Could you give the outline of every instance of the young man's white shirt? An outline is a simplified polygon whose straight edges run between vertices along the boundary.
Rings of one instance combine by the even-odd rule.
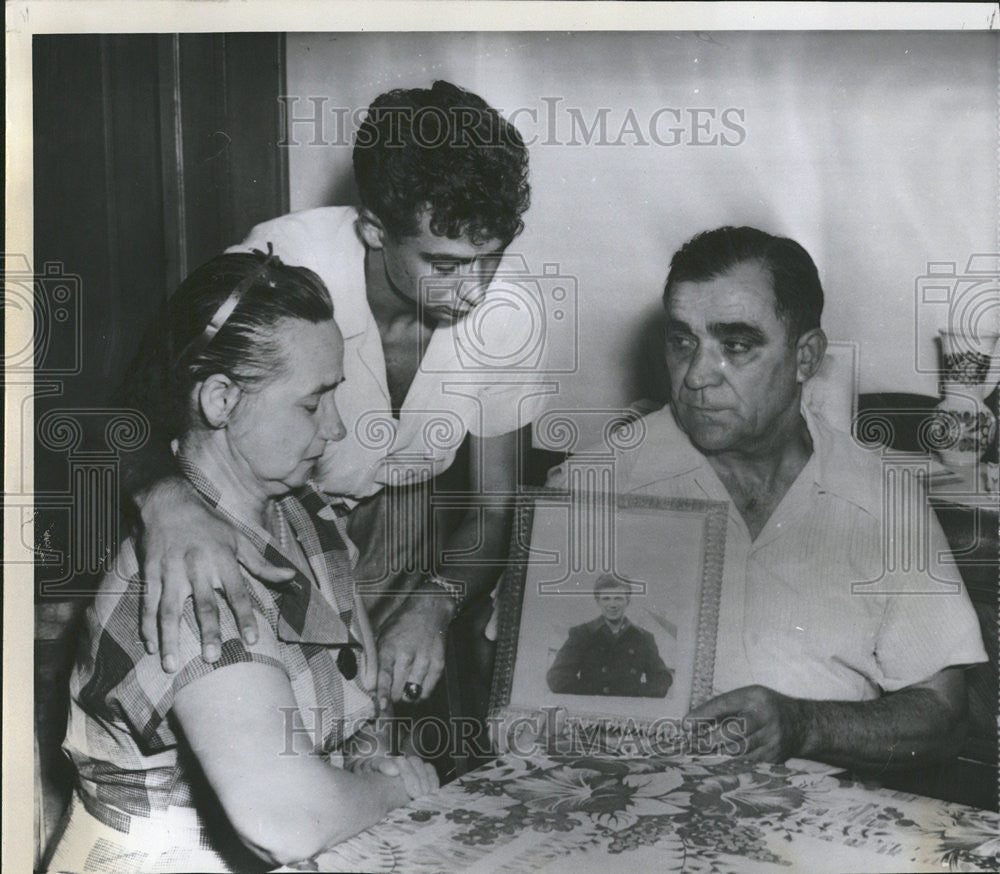
[[[435,328],[397,419],[393,417],[381,339],[365,293],[365,247],[356,230],[357,212],[353,207],[325,207],[296,212],[257,225],[242,243],[226,251],[272,250],[286,265],[307,267],[319,275],[328,288],[334,307],[334,316],[345,340],[344,381],[334,396],[348,434],[343,441],[328,444],[315,478],[316,485],[328,494],[352,500],[375,494],[385,485],[427,479],[449,468],[466,434],[487,438],[506,434],[532,422],[540,412],[547,393],[539,378],[544,365],[526,366],[523,353],[540,327],[533,322],[531,309],[506,298],[496,307],[490,295],[463,320]]]

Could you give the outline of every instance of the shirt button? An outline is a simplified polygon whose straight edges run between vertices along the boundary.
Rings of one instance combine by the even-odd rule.
[[[606,674],[608,671],[608,667],[606,666],[602,666],[601,671],[601,672]]]
[[[606,687],[603,687],[603,694],[610,694],[610,689],[608,686],[604,686]]]

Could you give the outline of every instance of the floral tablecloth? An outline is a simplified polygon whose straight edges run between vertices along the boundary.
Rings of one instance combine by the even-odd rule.
[[[737,760],[676,757],[633,759],[541,756],[529,759],[503,757],[430,795],[394,812],[386,820],[318,857],[310,867],[323,871],[432,872],[612,871],[759,872],[996,871],[1000,870],[1000,817],[996,813],[908,794],[868,788],[844,778],[773,765],[750,766]]]

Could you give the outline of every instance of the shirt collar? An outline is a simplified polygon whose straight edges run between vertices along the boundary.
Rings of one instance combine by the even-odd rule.
[[[612,635],[612,636],[617,637],[624,633],[629,628],[631,624],[627,616],[623,616],[621,623],[619,624],[617,632],[613,629],[606,619],[604,619],[604,625]]]
[[[199,467],[178,452],[177,459],[182,472],[205,502],[252,542],[263,558],[273,565],[294,570],[294,578],[286,582],[263,581],[263,586],[274,593],[279,614],[277,632],[279,639],[286,642],[337,645],[362,646],[353,631],[359,630],[349,598],[344,598],[346,610],[339,610],[324,597],[319,586],[305,575],[302,570],[279,546],[267,530],[233,510],[218,485]],[[305,512],[297,512],[294,498],[290,496],[280,502],[288,512],[294,532],[303,537],[309,534],[310,523]],[[327,569],[319,562],[314,560],[318,547],[309,548],[308,541],[304,545],[312,572],[329,581]],[[330,550],[348,551],[337,536],[337,543],[322,544]]]
[[[368,250],[359,234],[357,210],[346,207],[348,220],[338,225],[328,245],[336,251],[345,253],[340,267],[344,272],[343,281],[334,283],[329,289],[334,308],[334,317],[345,340],[361,335],[370,329],[378,337],[377,326],[367,298],[365,269]],[[440,325],[435,327],[428,346],[425,350],[416,379],[425,371],[432,372],[438,369],[455,369],[462,373],[462,368],[451,365],[458,357],[451,333],[460,329],[458,325]]]
[[[623,617],[622,623],[620,625],[617,634],[613,631],[603,615],[597,617],[589,623],[589,628],[591,632],[598,632],[602,630],[606,630],[610,634],[615,637],[619,636],[632,625],[627,616]]]
[[[345,213],[334,229],[331,237],[321,243],[338,254],[338,266],[343,275],[327,285],[334,309],[334,317],[345,340],[363,334],[373,318],[367,300],[365,277],[365,263],[367,250],[357,229],[357,210],[345,207]]]
[[[803,403],[802,412],[813,443],[813,453],[806,468],[811,471],[814,483],[820,491],[835,495],[874,515],[881,514],[881,481],[872,475],[872,468],[864,462],[872,453],[858,446],[850,435],[835,428],[817,412]]]
[[[707,464],[705,458],[691,443],[687,436],[676,423],[671,406],[668,404],[640,420],[646,428],[645,437],[631,460],[625,459],[626,468],[624,472],[630,489],[637,489],[693,471]]]
[[[873,483],[869,466],[859,463],[858,452],[862,451],[849,435],[836,429],[803,401],[801,408],[813,445],[813,453],[801,475],[811,476],[820,491],[829,492],[871,513],[879,513],[879,497]],[[625,471],[629,489],[637,489],[680,476],[708,466],[706,459],[692,444],[675,420],[671,406],[667,405],[643,418],[647,436],[636,452],[630,468]]]

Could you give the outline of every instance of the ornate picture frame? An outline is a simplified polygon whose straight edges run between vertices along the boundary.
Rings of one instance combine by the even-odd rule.
[[[676,729],[689,710],[711,697],[728,506],[718,501],[597,493],[582,494],[550,488],[526,489],[518,498],[509,563],[498,589],[498,635],[489,715],[496,742],[514,722],[547,720],[555,713],[562,733],[569,726],[659,737]]]

